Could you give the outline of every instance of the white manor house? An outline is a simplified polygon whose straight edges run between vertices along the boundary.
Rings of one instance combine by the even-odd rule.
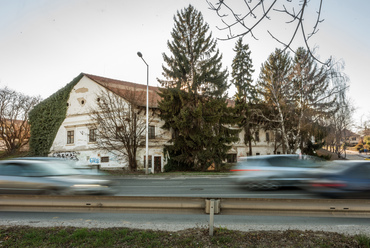
[[[101,169],[113,169],[126,167],[128,162],[117,159],[115,155],[103,150],[97,149],[95,140],[91,133],[91,125],[92,121],[89,112],[97,106],[96,103],[97,95],[104,90],[108,90],[121,97],[123,91],[132,90],[143,93],[141,103],[142,106],[146,106],[146,85],[138,84],[106,78],[83,73],[83,77],[79,80],[70,93],[69,97],[66,117],[59,129],[51,147],[49,156],[62,157],[78,160],[78,164],[89,165],[98,164]],[[171,139],[171,132],[161,128],[164,123],[157,115],[155,110],[158,109],[158,101],[160,97],[157,93],[158,88],[149,86],[149,113],[153,116],[153,120],[149,123],[149,139],[148,143],[149,149],[149,166],[152,172],[163,172],[166,161],[163,152],[163,146]],[[255,142],[253,142],[253,155],[264,155],[273,154],[275,149],[274,144],[274,135],[271,131],[261,129],[255,133]],[[239,133],[239,142],[233,143],[231,148],[228,153],[227,162],[231,163],[236,162],[238,158],[247,156],[249,149],[244,143],[244,131]],[[145,145],[141,145],[137,154],[137,160],[139,168],[143,168],[145,159],[146,152]],[[281,153],[279,149],[277,153]]]

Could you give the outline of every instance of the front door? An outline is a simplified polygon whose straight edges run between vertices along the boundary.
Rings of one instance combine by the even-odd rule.
[[[154,159],[154,171],[157,173],[161,172],[161,166],[162,168],[161,163],[161,156],[155,156]]]

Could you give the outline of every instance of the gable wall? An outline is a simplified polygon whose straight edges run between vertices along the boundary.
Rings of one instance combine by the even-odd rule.
[[[89,124],[92,122],[89,116],[89,112],[97,107],[97,96],[104,88],[92,80],[85,76],[75,85],[75,86],[71,92],[68,102],[67,116],[59,129],[50,151],[50,156],[74,158],[73,159],[78,160],[78,164],[86,165],[87,164],[98,164],[103,168],[114,168],[127,166],[127,162],[120,160],[113,154],[95,148],[95,143],[89,143]],[[161,158],[162,166],[163,168],[163,146],[171,137],[170,133],[160,128],[165,123],[154,114],[154,120],[149,124],[155,126],[156,139],[152,140],[149,140],[149,155]],[[137,157],[139,166],[143,166],[144,160],[146,152],[144,143],[143,147],[138,150]],[[67,131],[74,131],[74,144],[67,144]],[[109,162],[102,163],[101,158],[104,157],[109,157]]]

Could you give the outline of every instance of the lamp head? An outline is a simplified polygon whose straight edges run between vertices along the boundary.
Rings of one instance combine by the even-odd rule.
[[[142,57],[142,53],[141,52],[137,52],[137,54],[141,59]]]

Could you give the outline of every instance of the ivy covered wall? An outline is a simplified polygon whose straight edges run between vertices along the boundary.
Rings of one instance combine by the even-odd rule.
[[[67,102],[69,98],[70,93],[73,88],[81,79],[85,75],[82,73],[75,78],[68,84],[34,107],[32,111],[29,114],[29,122],[31,126],[30,149],[30,156],[47,156],[58,131],[62,123],[66,117],[67,109]]]

